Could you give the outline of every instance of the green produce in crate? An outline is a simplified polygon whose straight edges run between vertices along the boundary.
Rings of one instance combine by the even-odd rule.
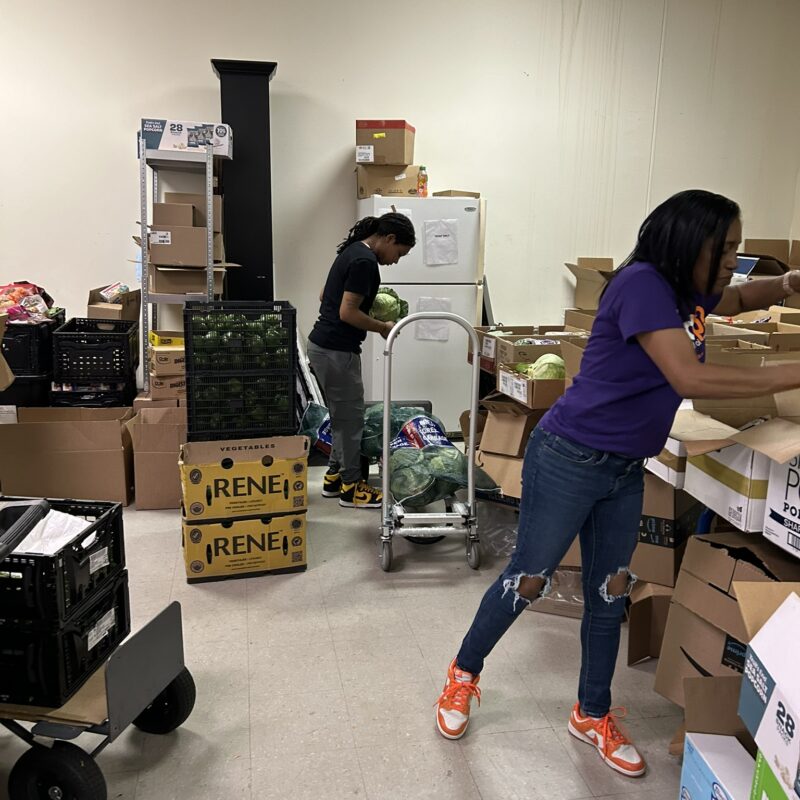
[[[243,392],[243,386],[242,381],[236,378],[229,378],[226,384],[226,395],[230,398],[234,398],[241,397]]]

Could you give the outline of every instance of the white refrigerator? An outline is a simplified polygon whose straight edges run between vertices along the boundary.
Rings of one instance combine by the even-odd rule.
[[[374,196],[358,202],[358,219],[368,216],[379,216],[393,210],[411,217],[416,233],[417,245],[396,264],[381,268],[382,284],[393,288],[409,305],[409,313],[428,310],[450,311],[461,316],[474,326],[480,324],[482,310],[485,216],[485,200],[461,197],[399,198]],[[471,367],[467,362],[468,338],[463,328],[452,323],[419,322],[406,327],[394,343],[392,372],[392,401],[431,400],[434,414],[443,420],[448,431],[459,431],[459,416],[470,404]],[[371,333],[364,344],[362,360],[366,400],[383,400],[384,358],[384,339]]]

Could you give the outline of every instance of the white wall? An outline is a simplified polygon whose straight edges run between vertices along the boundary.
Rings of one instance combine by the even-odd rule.
[[[800,5],[793,0],[493,0],[409,0],[402,4],[365,4],[356,0],[273,2],[71,2],[8,2],[0,15],[0,79],[5,156],[0,161],[0,281],[25,278],[43,283],[72,314],[82,313],[88,288],[133,275],[131,235],[139,215],[135,134],[141,116],[218,120],[219,88],[209,62],[211,57],[274,60],[280,65],[272,86],[274,228],[277,294],[297,303],[306,330],[315,316],[317,294],[338,243],[352,223],[355,203],[352,167],[355,118],[404,116],[417,126],[417,161],[428,165],[431,187],[479,189],[489,201],[487,268],[496,314],[507,321],[556,322],[571,293],[562,262],[582,254],[624,257],[647,210],[674,191],[696,185],[728,193],[743,205],[746,234],[785,237],[797,215],[800,115],[796,89],[800,58],[792,38],[800,23]]]

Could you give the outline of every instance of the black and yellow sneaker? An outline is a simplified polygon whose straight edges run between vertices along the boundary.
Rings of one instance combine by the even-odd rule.
[[[342,485],[341,478],[339,471],[334,468],[329,468],[325,474],[323,480],[322,496],[326,498],[332,498],[339,497]]]
[[[348,484],[342,483],[339,498],[339,505],[346,508],[367,509],[381,508],[383,497],[382,492],[361,479],[360,481]]]

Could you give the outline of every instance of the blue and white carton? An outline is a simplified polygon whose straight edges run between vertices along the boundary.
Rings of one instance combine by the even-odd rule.
[[[754,771],[754,760],[735,737],[697,733],[688,733],[685,740],[683,764],[679,800],[749,800]]]

